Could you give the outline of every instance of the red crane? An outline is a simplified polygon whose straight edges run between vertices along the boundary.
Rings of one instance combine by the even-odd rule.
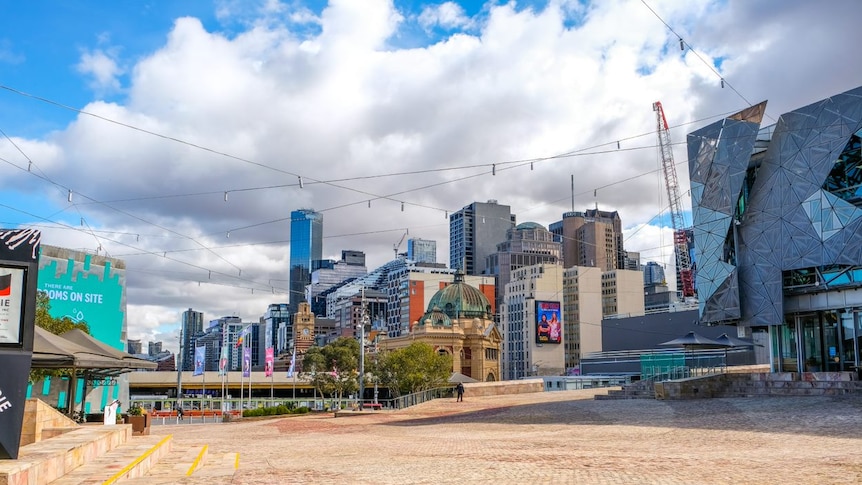
[[[685,297],[691,297],[695,296],[693,271],[688,246],[688,230],[685,226],[680,200],[679,186],[673,156],[668,124],[665,117],[661,102],[657,101],[653,103],[653,109],[656,113],[657,131],[664,175],[665,179],[674,234],[674,240],[676,267],[681,287],[677,290]]]

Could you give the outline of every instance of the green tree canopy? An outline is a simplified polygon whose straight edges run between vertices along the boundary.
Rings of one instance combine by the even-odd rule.
[[[312,384],[321,394],[336,397],[340,400],[343,395],[356,391],[358,387],[358,380],[359,344],[357,340],[350,338],[342,337],[323,347],[311,347],[305,354],[302,361],[302,369],[304,373],[310,373]]]
[[[452,371],[452,358],[449,354],[439,355],[429,343],[415,342],[404,348],[381,353],[372,367],[374,373],[378,378],[380,383],[387,387],[397,396],[418,392],[446,385]]]

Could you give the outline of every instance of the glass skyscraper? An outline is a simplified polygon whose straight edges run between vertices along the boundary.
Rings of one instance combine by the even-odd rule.
[[[297,311],[299,303],[305,301],[305,286],[311,283],[312,262],[322,260],[322,239],[323,215],[310,209],[300,209],[291,212],[290,235],[289,306],[291,315]]]

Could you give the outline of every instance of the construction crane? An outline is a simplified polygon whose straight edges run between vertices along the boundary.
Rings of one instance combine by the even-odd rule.
[[[695,296],[693,271],[688,246],[687,230],[684,219],[681,206],[679,187],[673,156],[668,124],[666,120],[661,102],[657,101],[653,103],[653,109],[656,113],[657,131],[664,175],[669,203],[674,234],[674,242],[676,267],[681,287],[678,291],[684,298]]]
[[[398,259],[398,252],[405,238],[409,233],[409,228],[401,237],[398,243],[397,244],[393,244],[394,256],[395,259]]]

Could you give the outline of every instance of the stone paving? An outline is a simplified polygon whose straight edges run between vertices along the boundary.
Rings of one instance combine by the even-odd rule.
[[[585,390],[488,397],[438,400],[397,412],[368,412],[334,419],[332,413],[209,425],[168,425],[153,428],[153,433],[174,435],[174,448],[209,444],[211,452],[240,452],[240,466],[230,483],[247,484],[316,483],[403,484],[430,483],[713,484],[862,484],[862,397],[811,397],[741,398],[680,401],[631,400],[597,401],[591,397],[606,390]],[[215,483],[211,479],[190,477],[181,483]]]

